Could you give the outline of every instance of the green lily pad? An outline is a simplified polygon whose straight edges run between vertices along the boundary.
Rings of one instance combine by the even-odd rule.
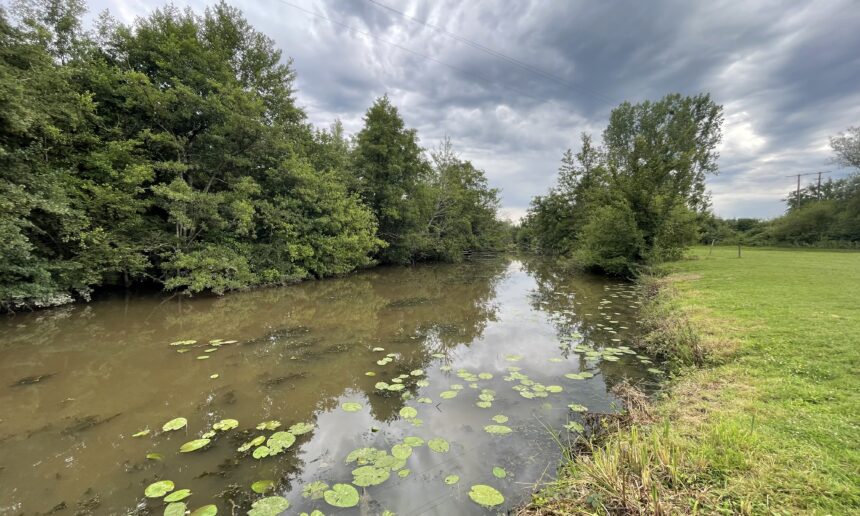
[[[571,411],[576,412],[584,412],[588,410],[584,405],[578,404],[569,404],[568,407]]]
[[[503,357],[508,361],[518,361],[522,359],[522,355],[516,354],[510,354]]]
[[[360,464],[365,464],[369,462],[374,462],[381,454],[385,454],[386,452],[370,447],[364,447],[353,450],[349,453],[345,459],[345,463],[357,462]]]
[[[412,452],[412,448],[407,444],[397,444],[392,447],[391,455],[395,457],[403,460],[407,459],[411,456]]]
[[[375,352],[379,352],[384,351],[384,348],[380,347],[375,347],[371,350]]]
[[[439,453],[444,453],[448,452],[450,448],[449,443],[445,439],[441,438],[432,438],[427,443],[429,448],[433,451]]]
[[[502,504],[505,500],[502,494],[494,488],[486,485],[473,485],[468,495],[476,503],[484,507],[489,508]]]
[[[493,377],[494,376],[490,373],[482,372],[477,375],[479,379],[486,380],[492,379]]]
[[[276,483],[272,480],[258,480],[251,484],[251,490],[259,494],[263,494],[274,489]]]
[[[364,407],[360,403],[354,402],[346,402],[341,405],[342,410],[346,412],[355,412],[359,411]]]
[[[369,465],[365,466],[362,466],[352,471],[353,477],[352,483],[357,486],[363,487],[367,487],[381,484],[389,478],[390,474],[388,469],[380,468],[374,466]]]
[[[425,444],[423,438],[412,436],[408,436],[403,439],[403,442],[411,447],[419,447]]]
[[[169,421],[163,425],[162,429],[166,432],[167,431],[172,431],[181,429],[187,425],[187,419],[182,417],[178,417]]]
[[[253,458],[257,459],[261,459],[267,457],[271,454],[270,449],[266,446],[258,446],[252,453]]]
[[[421,369],[415,369],[417,370],[413,370],[408,373],[412,376],[422,376],[425,374],[423,370]]]
[[[407,406],[400,409],[399,413],[401,417],[408,419],[412,418],[417,417],[418,413],[416,409],[412,407]]]
[[[158,481],[151,484],[145,489],[144,493],[146,497],[151,498],[160,498],[164,496],[175,488],[174,482],[167,480],[161,480],[163,481]]]
[[[217,506],[213,504],[207,504],[209,505],[202,506],[198,508],[191,512],[189,516],[213,516],[217,515],[218,511]]]
[[[276,420],[269,420],[271,421],[266,421],[259,423],[256,427],[256,429],[261,430],[274,430],[281,426],[281,422]]]
[[[460,478],[458,475],[447,475],[444,480],[445,484],[450,485],[451,485],[455,484],[459,482]]]
[[[348,484],[334,484],[331,489],[324,492],[324,498],[327,503],[333,506],[343,508],[355,507],[359,501],[359,493],[354,487]]]
[[[290,502],[286,499],[280,496],[271,496],[258,500],[252,504],[252,508],[247,512],[248,516],[276,516],[289,508]]]
[[[429,380],[425,379],[421,379],[415,382],[415,384],[416,386],[421,387],[426,387],[430,385],[430,384]]]
[[[401,478],[404,478],[408,476],[411,472],[409,469],[403,469],[398,472],[398,476]]]
[[[385,382],[377,382],[374,386],[375,389],[380,390],[386,390],[389,388],[389,384]]]
[[[241,446],[236,450],[240,452],[244,452],[248,450],[253,447],[259,446],[265,442],[266,438],[265,436],[258,436],[253,439],[241,445]]]
[[[173,503],[169,503],[165,508],[163,515],[166,516],[184,516],[187,508],[186,504],[182,502],[175,502]]]
[[[195,451],[204,447],[210,443],[210,439],[206,438],[202,438],[200,439],[196,439],[183,444],[181,446],[179,451],[182,453],[186,453],[190,452]]]
[[[280,453],[294,444],[297,438],[291,433],[283,431],[279,431],[271,435],[265,444],[269,449],[272,456]]]
[[[439,394],[440,398],[445,399],[451,399],[457,396],[457,394],[458,394],[456,390],[447,390],[449,391],[444,391]]]
[[[132,437],[137,438],[145,436],[149,434],[150,433],[150,429],[147,428],[147,429],[140,431],[134,434],[132,434]]]
[[[184,346],[196,344],[198,342],[195,340],[182,340],[180,341],[172,342],[168,345],[173,346]]]
[[[480,401],[476,402],[476,405],[481,408],[490,408],[492,405],[492,403],[488,401]]]
[[[370,371],[365,372],[366,377],[367,376],[372,377],[376,376],[376,372]]]
[[[506,426],[502,425],[488,425],[483,428],[487,432],[494,435],[505,435],[511,433],[512,429]]]
[[[416,402],[426,404],[432,404],[433,402],[431,398],[425,397],[421,397],[416,400]]]
[[[145,457],[150,460],[159,460],[157,461],[163,460],[163,456],[161,454],[157,453],[147,453]]]
[[[181,489],[173,492],[167,495],[164,499],[164,501],[169,503],[182,501],[187,498],[192,494],[190,489]]]
[[[494,467],[493,466],[492,472],[495,477],[502,479],[506,477],[507,476],[507,472],[502,468],[498,466]]]
[[[452,367],[447,365],[443,365],[445,366],[440,366],[440,370],[444,372],[448,372],[452,370]]]
[[[213,429],[217,430],[224,431],[230,430],[236,428],[239,424],[238,420],[234,419],[223,419],[213,425]]]
[[[320,481],[313,481],[305,486],[302,491],[302,497],[307,498],[314,500],[322,498],[325,491],[329,489],[329,485],[327,483]]]
[[[289,427],[288,432],[296,436],[305,434],[314,429],[314,425],[307,423],[303,422],[299,422]]]
[[[550,385],[545,388],[547,392],[554,393],[559,393],[563,391],[563,387],[556,385]]]
[[[400,391],[404,389],[405,387],[403,384],[395,383],[388,386],[387,390],[392,391]]]
[[[496,415],[491,418],[494,422],[501,424],[506,423],[509,419],[507,416],[503,415],[499,414],[501,415]]]

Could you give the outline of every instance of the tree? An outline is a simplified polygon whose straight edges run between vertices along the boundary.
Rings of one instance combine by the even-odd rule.
[[[397,109],[386,95],[376,99],[365,115],[363,128],[356,136],[356,144],[353,155],[353,172],[360,196],[371,209],[378,221],[378,235],[387,245],[376,255],[382,262],[403,264],[412,262],[417,249],[422,248],[421,204],[426,201],[423,189],[430,168],[424,158],[415,129],[407,129]]]
[[[830,137],[830,143],[833,150],[836,155],[833,161],[843,167],[848,167],[860,169],[860,127],[849,127],[847,130],[834,137]]]

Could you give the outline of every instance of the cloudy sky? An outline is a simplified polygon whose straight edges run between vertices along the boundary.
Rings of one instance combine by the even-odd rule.
[[[649,0],[645,1],[485,0],[481,2],[450,0],[233,0],[255,27],[271,36],[293,61],[298,75],[298,97],[313,123],[326,126],[339,117],[351,133],[360,130],[363,114],[375,97],[387,92],[409,125],[418,129],[424,147],[431,148],[447,133],[461,155],[486,171],[491,183],[501,189],[505,215],[516,219],[525,213],[532,196],[543,193],[554,183],[559,158],[566,147],[578,148],[579,134],[585,131],[599,137],[612,107],[625,100],[655,99],[673,91],[688,94],[708,91],[726,110],[719,176],[709,179],[715,211],[722,216],[772,217],[784,211],[781,199],[796,183],[787,175],[830,170],[835,177],[846,173],[830,163],[829,137],[860,121],[860,4],[855,0],[807,2]],[[107,8],[119,21],[130,22],[165,3],[161,0],[90,0],[90,17]],[[175,0],[173,4],[202,11],[210,0]]]

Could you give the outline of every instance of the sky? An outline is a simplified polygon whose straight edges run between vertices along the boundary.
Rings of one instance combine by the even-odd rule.
[[[484,170],[491,184],[501,190],[502,214],[515,220],[525,214],[532,196],[544,194],[555,182],[559,160],[567,147],[577,151],[583,131],[599,139],[612,108],[622,102],[657,99],[669,93],[695,94],[707,91],[724,109],[723,141],[720,148],[719,175],[707,179],[715,212],[722,217],[775,217],[784,211],[783,197],[797,185],[792,175],[829,170],[834,178],[848,173],[832,163],[828,138],[860,122],[860,4],[857,0],[787,1],[725,1],[691,2],[684,0],[615,1],[509,0],[232,0],[254,27],[272,37],[297,72],[297,99],[315,125],[327,126],[339,118],[350,134],[361,130],[363,114],[377,96],[387,93],[409,126],[417,129],[423,148],[432,149],[447,134],[459,155]],[[165,4],[163,0],[89,0],[90,20],[107,8],[118,21],[129,23]],[[174,0],[174,5],[202,12],[211,0]],[[803,176],[804,185],[817,176]]]

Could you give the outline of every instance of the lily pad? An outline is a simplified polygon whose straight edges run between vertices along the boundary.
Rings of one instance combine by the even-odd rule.
[[[571,411],[576,412],[584,412],[588,410],[584,405],[578,404],[569,404],[568,407]]]
[[[490,373],[482,372],[477,375],[479,379],[486,380],[492,379],[493,377],[494,376]]]
[[[202,506],[198,508],[191,512],[189,516],[213,516],[217,515],[218,511],[217,506],[213,504],[207,504],[209,505]]]
[[[270,449],[266,446],[258,446],[252,453],[253,458],[257,459],[261,459],[269,456],[271,453]]]
[[[408,419],[412,418],[417,417],[418,413],[416,409],[412,407],[407,406],[400,409],[399,413],[401,417]]]
[[[190,489],[181,489],[173,492],[167,495],[164,499],[164,501],[170,503],[174,502],[178,502],[187,498],[192,494]]]
[[[419,447],[424,445],[424,441],[422,438],[413,436],[408,436],[403,439],[403,442],[411,447]]]
[[[132,433],[132,437],[137,438],[145,436],[149,434],[150,433],[150,429],[146,429],[133,434]]]
[[[562,386],[554,385],[550,385],[545,388],[547,392],[554,393],[559,393],[563,391],[563,387]]]
[[[223,419],[213,425],[213,429],[217,430],[224,431],[230,430],[236,428],[239,424],[238,420],[234,419]]]
[[[297,438],[291,433],[283,431],[279,431],[271,435],[265,444],[269,449],[272,456],[280,453],[294,444]]]
[[[270,420],[259,423],[256,427],[256,429],[261,430],[274,430],[281,426],[281,422],[276,420]]]
[[[355,412],[359,411],[364,407],[360,403],[354,402],[346,402],[341,405],[342,410],[346,412]]]
[[[352,483],[357,486],[366,487],[378,485],[386,481],[390,475],[389,469],[379,468],[375,466],[368,465],[366,466],[362,466],[352,471],[353,477]]]
[[[389,384],[385,382],[377,382],[374,386],[375,389],[380,390],[386,390],[389,388]]]
[[[398,472],[398,476],[401,478],[404,478],[408,476],[411,472],[409,469],[403,469]]]
[[[511,433],[512,429],[506,426],[502,425],[488,425],[484,427],[485,432],[495,435],[505,435]]]
[[[158,481],[151,484],[145,489],[144,493],[147,498],[160,498],[164,496],[168,493],[174,490],[175,486],[174,482],[167,480],[161,480],[163,481]]]
[[[241,445],[241,446],[236,450],[240,452],[244,452],[248,450],[253,447],[259,446],[265,442],[266,438],[265,436],[258,436],[253,439]]]
[[[272,480],[258,480],[251,484],[251,490],[259,494],[263,494],[274,489],[276,483]]]
[[[504,468],[502,468],[498,466],[494,467],[493,466],[492,472],[494,476],[501,479],[506,478],[507,474],[507,473]]]
[[[372,371],[369,371],[365,372],[366,377],[367,376],[372,377],[376,376],[376,373]]]
[[[276,516],[289,508],[290,502],[286,499],[280,496],[271,496],[258,500],[252,504],[252,508],[247,512],[248,516]]]
[[[582,433],[584,430],[584,428],[580,423],[572,421],[564,425],[564,428],[570,432],[575,432]]]
[[[402,384],[398,383],[395,383],[388,386],[387,390],[392,391],[400,391],[404,389],[406,387]]]
[[[166,516],[184,516],[187,508],[186,504],[181,502],[175,502],[173,503],[169,503],[165,508],[163,515]]]
[[[445,484],[450,485],[451,485],[455,484],[459,482],[460,478],[458,475],[447,475],[444,480]]]
[[[163,425],[162,429],[166,432],[167,431],[172,431],[181,429],[187,425],[187,419],[183,417],[179,417],[169,421]]]
[[[314,425],[307,423],[303,422],[299,422],[289,427],[288,432],[296,436],[305,434],[314,429]]]
[[[314,500],[322,498],[325,491],[329,489],[329,485],[327,483],[320,481],[313,481],[305,486],[302,491],[302,497],[307,498]]]
[[[449,443],[445,439],[441,438],[432,438],[427,443],[429,448],[433,451],[439,453],[444,453],[448,452],[450,448]]]
[[[421,369],[415,369],[417,370],[412,370],[410,373],[411,376],[422,376],[424,375],[424,371]]]
[[[458,394],[456,390],[447,390],[449,391],[444,391],[440,393],[440,398],[445,399],[451,399],[457,396],[457,394]]]
[[[431,404],[433,403],[432,399],[427,397],[421,397],[416,400],[418,403]]]
[[[476,402],[476,405],[481,408],[489,408],[492,406],[492,402],[488,401],[480,401]]]
[[[384,351],[384,348],[380,347],[375,347],[371,350],[375,352],[379,352]]]
[[[356,506],[359,501],[359,493],[354,487],[348,484],[335,484],[331,489],[324,492],[324,498],[327,503],[336,507],[347,508]]]
[[[210,443],[210,439],[206,438],[202,438],[200,439],[196,439],[183,444],[180,448],[180,453],[186,453],[190,452],[195,451],[204,447]]]
[[[473,485],[468,495],[476,503],[484,507],[489,508],[502,504],[505,500],[502,494],[493,487],[479,484],[480,485]]]
[[[501,424],[506,423],[509,419],[507,416],[503,415],[499,414],[501,415],[496,415],[491,418],[494,422]]]
[[[391,452],[392,456],[402,460],[406,460],[411,456],[412,452],[412,447],[407,444],[400,443],[393,446]]]
[[[163,456],[161,454],[157,453],[149,453],[146,455],[146,459],[153,460],[159,460],[157,461],[163,460]]]

